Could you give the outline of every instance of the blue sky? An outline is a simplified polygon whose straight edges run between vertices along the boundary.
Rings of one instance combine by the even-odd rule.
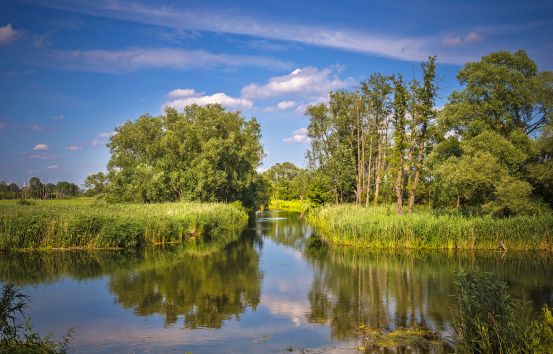
[[[246,117],[256,117],[261,123],[266,156],[262,169],[286,160],[304,166],[304,153],[308,145],[304,130],[308,122],[302,111],[307,104],[326,101],[328,90],[350,88],[373,72],[401,73],[408,78],[418,74],[419,63],[429,55],[437,54],[440,91],[437,106],[442,105],[451,91],[459,86],[454,76],[464,62],[476,60],[490,51],[526,49],[542,69],[553,69],[553,3],[549,1],[413,1],[393,2],[359,1],[220,1],[72,0],[12,1],[0,2],[0,179],[21,183],[33,176],[49,181],[68,180],[81,184],[87,175],[104,169],[110,154],[105,145],[115,127],[144,113],[159,115],[167,104],[181,109],[188,104],[221,103],[231,110],[241,110]]]

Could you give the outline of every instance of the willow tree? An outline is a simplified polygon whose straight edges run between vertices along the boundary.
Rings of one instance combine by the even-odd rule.
[[[241,201],[248,206],[256,206],[266,194],[266,187],[262,178],[255,172],[263,156],[263,148],[260,141],[260,126],[255,118],[247,120],[238,112],[228,112],[220,105],[211,105],[203,106],[193,105],[185,108],[184,112],[180,113],[171,108],[167,109],[166,114],[158,117],[143,116],[135,121],[129,121],[118,128],[108,144],[111,155],[108,165],[108,198],[117,201],[142,202],[154,202],[184,200],[191,200],[215,202]]]

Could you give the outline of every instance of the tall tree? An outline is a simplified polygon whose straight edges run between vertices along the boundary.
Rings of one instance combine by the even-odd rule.
[[[393,157],[397,167],[397,175],[395,184],[396,200],[396,207],[398,215],[403,213],[403,197],[404,175],[404,156],[407,145],[407,138],[405,130],[406,124],[406,118],[408,98],[408,93],[405,84],[401,75],[394,79],[394,99],[393,108],[394,130],[394,152]]]
[[[428,141],[428,129],[430,124],[435,124],[434,120],[435,116],[434,105],[437,90],[436,81],[436,56],[431,56],[426,63],[421,64],[423,74],[423,78],[421,86],[415,84],[413,93],[415,101],[413,112],[417,116],[413,118],[415,123],[412,142],[416,145],[411,148],[417,151],[417,156],[412,167],[413,176],[409,188],[409,199],[408,212],[412,213],[415,201],[418,186],[426,152]]]

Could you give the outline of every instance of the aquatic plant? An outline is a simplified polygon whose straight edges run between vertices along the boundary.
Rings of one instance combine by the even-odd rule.
[[[486,216],[466,216],[456,213],[435,213],[428,209],[418,209],[413,214],[397,215],[393,206],[385,206],[364,208],[352,205],[340,205],[338,206],[327,206],[310,213],[310,219],[317,228],[323,239],[331,243],[364,248],[387,248],[400,249],[404,248],[435,249],[497,249],[500,242],[508,249],[527,250],[553,250],[553,213],[531,216],[519,216],[499,219]]]
[[[0,201],[0,249],[74,248],[134,248],[147,244],[158,244],[180,242],[186,239],[202,237],[206,235],[216,238],[230,231],[239,231],[247,222],[247,215],[242,208],[222,203],[172,203],[150,204],[116,204],[96,203],[91,199],[80,199],[65,201],[36,201],[35,205],[22,206],[10,201]]]
[[[506,283],[498,280],[490,273],[470,273],[460,272],[457,276],[456,284],[457,288],[456,297],[457,303],[453,321],[454,335],[454,343],[456,352],[465,353],[548,353],[553,347],[553,317],[550,309],[546,305],[543,309],[544,318],[540,320],[532,320],[533,315],[529,304],[508,294]]]
[[[66,353],[69,346],[73,330],[68,330],[61,340],[56,340],[50,335],[42,337],[37,333],[33,331],[30,321],[25,315],[24,311],[27,307],[27,296],[22,293],[19,289],[10,284],[3,285],[3,287],[0,299],[0,353]]]

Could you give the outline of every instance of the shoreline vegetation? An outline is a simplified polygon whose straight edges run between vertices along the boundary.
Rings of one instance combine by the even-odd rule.
[[[210,237],[215,239],[224,237],[230,233],[237,233],[246,225],[248,217],[246,211],[237,204],[180,202],[176,203],[142,204],[109,204],[90,198],[77,198],[66,200],[55,200],[49,201],[33,200],[26,204],[17,203],[13,201],[0,201],[0,250],[45,249],[97,249],[101,248],[132,249],[146,245],[176,243],[191,239]]]
[[[495,218],[488,216],[463,216],[457,213],[445,213],[441,214],[428,210],[418,209],[412,214],[396,215],[393,205],[366,208],[353,205],[334,205],[313,209],[309,216],[310,220],[317,230],[323,240],[332,244],[360,248],[391,249],[473,249],[532,250],[553,251],[553,215],[549,213],[532,216],[518,216],[506,218]]]

